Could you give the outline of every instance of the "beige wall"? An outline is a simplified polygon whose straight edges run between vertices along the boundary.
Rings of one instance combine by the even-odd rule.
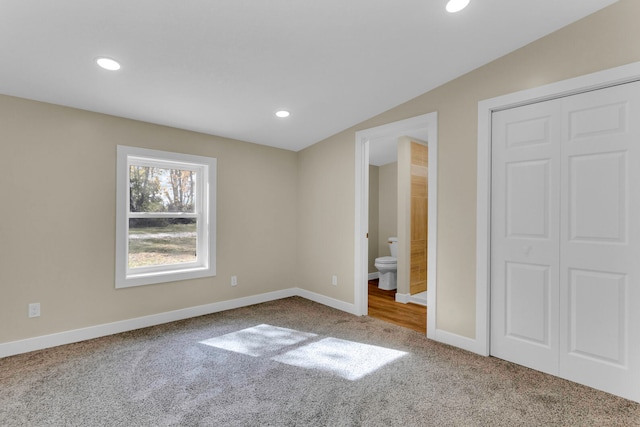
[[[438,111],[438,214],[437,325],[439,329],[468,337],[475,337],[475,272],[477,103],[481,100],[633,62],[640,61],[640,26],[637,22],[640,12],[640,0],[621,0],[620,2],[440,87],[332,137],[300,153],[307,166],[317,171],[326,167],[325,173],[317,176],[322,181],[326,175],[340,175],[354,179],[355,132],[431,112]],[[329,178],[318,191],[323,194],[342,194],[338,197],[350,206],[341,219],[333,223],[334,229],[327,232],[338,238],[344,234],[352,236],[354,222],[352,212],[355,196],[353,186]],[[315,246],[312,251],[300,251],[298,259],[304,263],[309,259],[332,252],[332,236],[324,236],[327,246]],[[305,226],[312,229],[322,226],[328,213],[325,208],[322,213],[316,212],[316,218],[303,219]],[[331,258],[346,271],[353,271],[353,256],[338,260]],[[338,170],[328,157],[329,151],[346,169]],[[345,290],[345,301],[352,301],[353,287],[349,292]],[[312,154],[322,152],[328,154],[318,158]]]
[[[397,185],[398,180],[397,173],[397,162],[393,162],[379,167],[379,219],[378,228],[379,232],[378,245],[378,250],[379,256],[390,256],[390,251],[388,241],[388,237],[397,237],[397,211],[398,188]]]
[[[295,275],[296,240],[297,180],[296,153],[77,110],[0,95],[0,167],[3,198],[0,207],[0,343],[227,300],[296,286]],[[118,144],[216,157],[218,161],[217,232],[217,277],[122,289],[114,288],[115,193],[116,148]],[[27,318],[27,304],[41,302],[41,318]],[[230,275],[238,275],[238,287],[230,287]]]
[[[298,227],[296,264],[298,268],[298,284],[300,288],[348,303],[354,303],[354,225],[355,215],[354,194],[355,180],[354,167],[355,143],[346,144],[338,138],[326,140],[297,153],[298,159]],[[338,275],[338,286],[333,286],[330,280],[333,274]]]
[[[379,204],[380,192],[379,172],[380,168],[377,166],[369,165],[369,204],[368,251],[368,272],[373,273],[377,271],[375,264],[375,260],[378,256],[380,214]]]

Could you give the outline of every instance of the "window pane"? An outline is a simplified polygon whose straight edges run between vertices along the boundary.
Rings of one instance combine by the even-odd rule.
[[[134,218],[129,220],[129,245],[128,264],[129,268],[169,265],[169,264],[188,263],[196,261],[197,225],[197,220],[193,218]]]
[[[195,212],[195,202],[196,172],[191,170],[173,169],[131,165],[129,168],[130,212]]]

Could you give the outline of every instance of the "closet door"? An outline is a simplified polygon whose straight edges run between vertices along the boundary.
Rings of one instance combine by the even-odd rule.
[[[562,196],[560,254],[561,275],[560,280],[560,373],[562,377],[640,401],[640,116],[640,83],[633,83],[573,96],[563,99]]]
[[[559,237],[560,155],[560,101],[552,101],[494,113],[492,124],[492,207],[491,243],[491,355],[551,374],[557,374],[558,368]]]
[[[494,113],[492,132],[491,313],[491,354],[501,358],[640,402],[640,83],[631,83]]]

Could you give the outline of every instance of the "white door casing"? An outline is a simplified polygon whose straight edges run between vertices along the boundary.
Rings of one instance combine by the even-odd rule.
[[[430,113],[356,132],[355,151],[355,235],[354,274],[355,306],[354,315],[367,315],[367,251],[368,245],[366,235],[368,228],[368,186],[369,142],[379,138],[408,136],[427,141],[430,150],[428,186],[430,201],[428,208],[428,227],[429,231],[428,240],[428,300],[427,304],[430,308],[427,314],[427,337],[441,341],[446,342],[447,338],[438,333],[436,324],[437,258],[437,178],[438,170],[437,166],[438,150],[438,116],[437,112]],[[449,344],[456,345],[456,341]]]

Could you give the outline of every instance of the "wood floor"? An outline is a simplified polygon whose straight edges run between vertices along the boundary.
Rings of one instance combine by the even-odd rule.
[[[417,331],[426,335],[426,307],[414,303],[403,304],[395,301],[395,290],[383,290],[378,288],[378,279],[370,280],[368,286],[368,315],[375,318],[382,320]]]

